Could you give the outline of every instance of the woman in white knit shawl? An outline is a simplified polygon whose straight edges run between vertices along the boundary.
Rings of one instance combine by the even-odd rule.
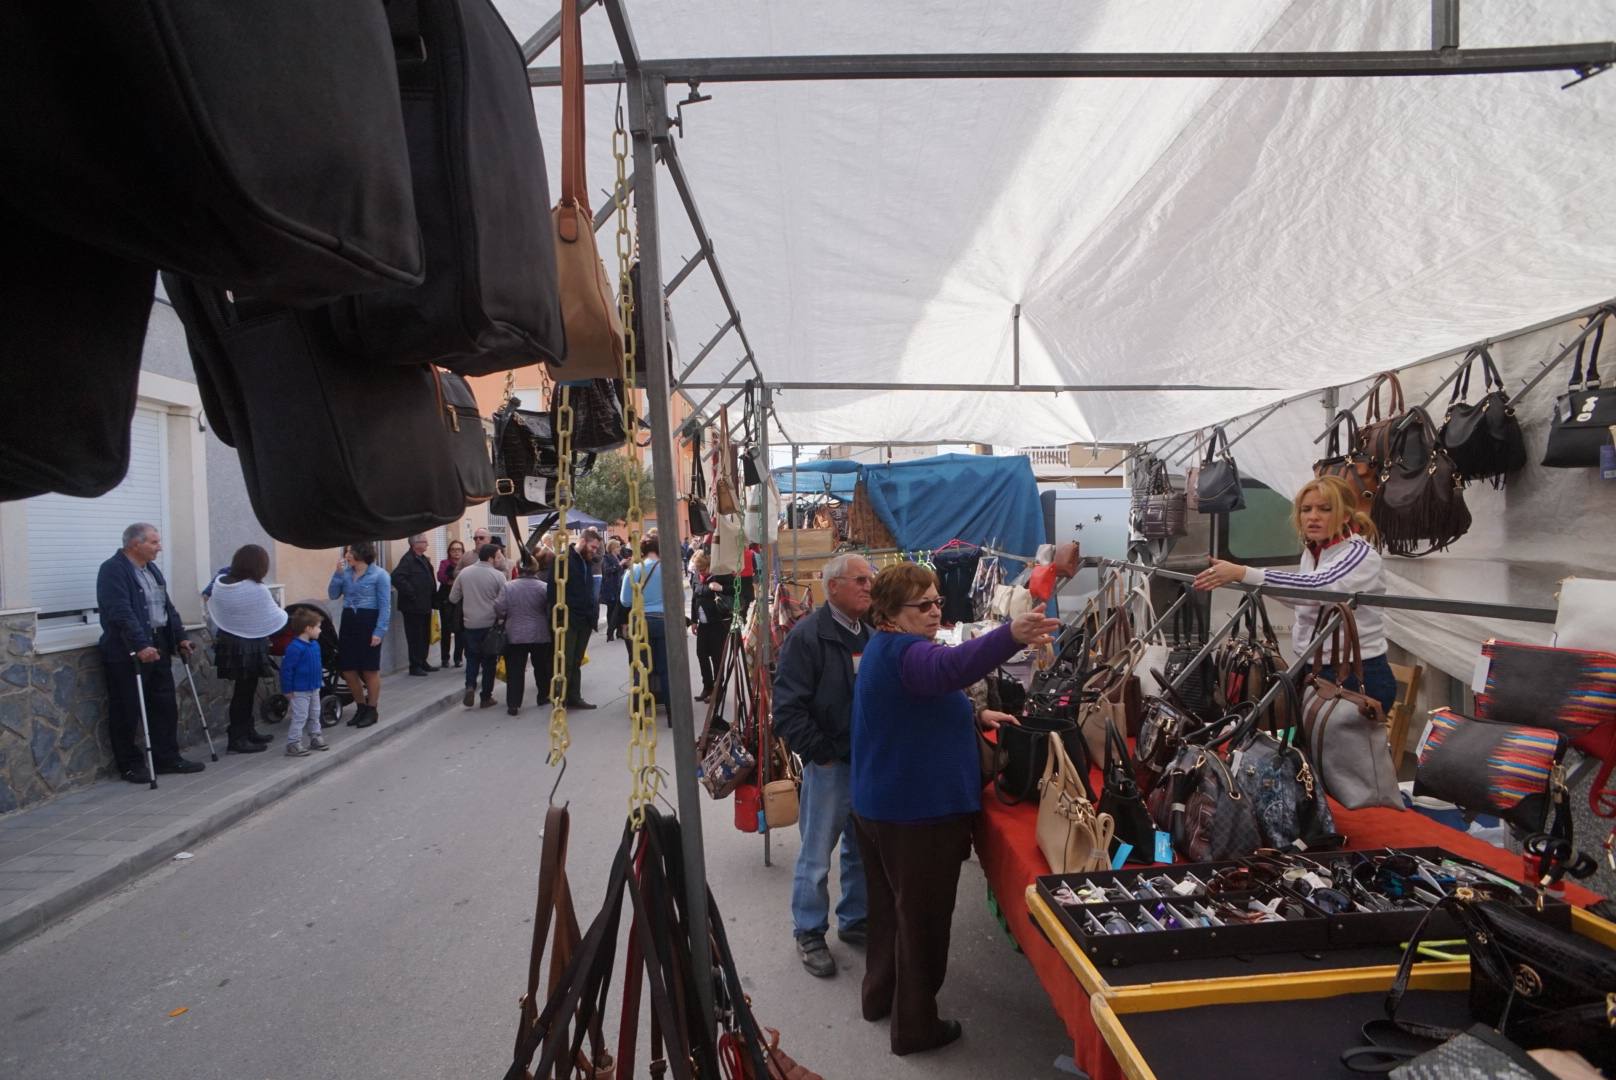
[[[286,625],[288,614],[277,605],[263,581],[270,567],[266,549],[249,543],[236,551],[227,570],[216,578],[204,593],[208,599],[208,614],[217,628],[215,636],[215,665],[218,676],[234,683],[229,712],[228,753],[262,753],[273,738],[255,731],[253,708],[258,681],[269,672],[269,637]]]

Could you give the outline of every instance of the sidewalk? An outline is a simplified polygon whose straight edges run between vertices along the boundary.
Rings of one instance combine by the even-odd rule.
[[[381,723],[367,729],[339,726],[326,730],[332,749],[296,759],[284,756],[285,723],[259,727],[277,738],[264,754],[226,755],[224,731],[212,732],[220,761],[209,761],[205,743],[187,748],[186,757],[206,763],[204,773],[158,776],[158,790],[112,778],[0,818],[0,951],[112,891],[397,733],[443,712],[463,694],[463,671],[450,668],[423,679],[396,674],[384,678]]]

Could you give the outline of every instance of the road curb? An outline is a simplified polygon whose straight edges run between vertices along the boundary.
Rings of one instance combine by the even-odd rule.
[[[60,886],[0,920],[0,953],[32,936],[171,860],[175,854],[193,847],[371,749],[444,712],[461,700],[463,688],[457,685],[437,699],[427,701],[372,728],[361,739],[349,740],[306,761],[306,768],[285,771],[241,788],[231,799],[191,821],[184,821],[154,834],[142,848],[68,877]]]

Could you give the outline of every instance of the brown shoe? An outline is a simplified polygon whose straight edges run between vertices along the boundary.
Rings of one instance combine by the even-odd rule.
[[[470,707],[474,705],[476,698],[475,690],[471,688],[467,688],[464,693],[462,701],[465,707]]]
[[[491,696],[487,696],[482,698],[479,704],[481,708],[487,708],[495,706],[497,703],[495,698]]]

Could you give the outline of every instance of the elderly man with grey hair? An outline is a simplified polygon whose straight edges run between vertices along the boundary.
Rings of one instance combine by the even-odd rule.
[[[850,753],[854,681],[861,655],[872,631],[864,620],[870,608],[874,569],[866,559],[851,553],[829,559],[822,572],[828,603],[797,622],[781,647],[774,683],[773,714],[775,730],[804,761],[799,817],[801,845],[793,879],[792,914],[796,944],[805,969],[817,977],[834,976],[837,966],[824,939],[829,927],[829,869],[839,841],[841,850],[840,899],[836,909],[839,939],[846,944],[860,946],[865,942],[868,910],[865,877],[851,822]]]
[[[409,536],[409,547],[391,573],[391,582],[397,593],[397,606],[405,632],[410,676],[426,676],[437,668],[428,662],[432,610],[437,584],[435,570],[427,555],[428,541],[424,535],[417,534]]]
[[[147,729],[154,768],[159,773],[200,773],[206,766],[180,757],[177,740],[178,711],[171,662],[176,651],[187,658],[193,649],[156,561],[163,547],[157,527],[140,521],[123,530],[123,547],[100,565],[96,585],[98,617],[103,632],[99,643],[108,689],[109,734],[118,774],[132,783],[150,782],[136,734],[140,730],[142,698],[147,718]]]

